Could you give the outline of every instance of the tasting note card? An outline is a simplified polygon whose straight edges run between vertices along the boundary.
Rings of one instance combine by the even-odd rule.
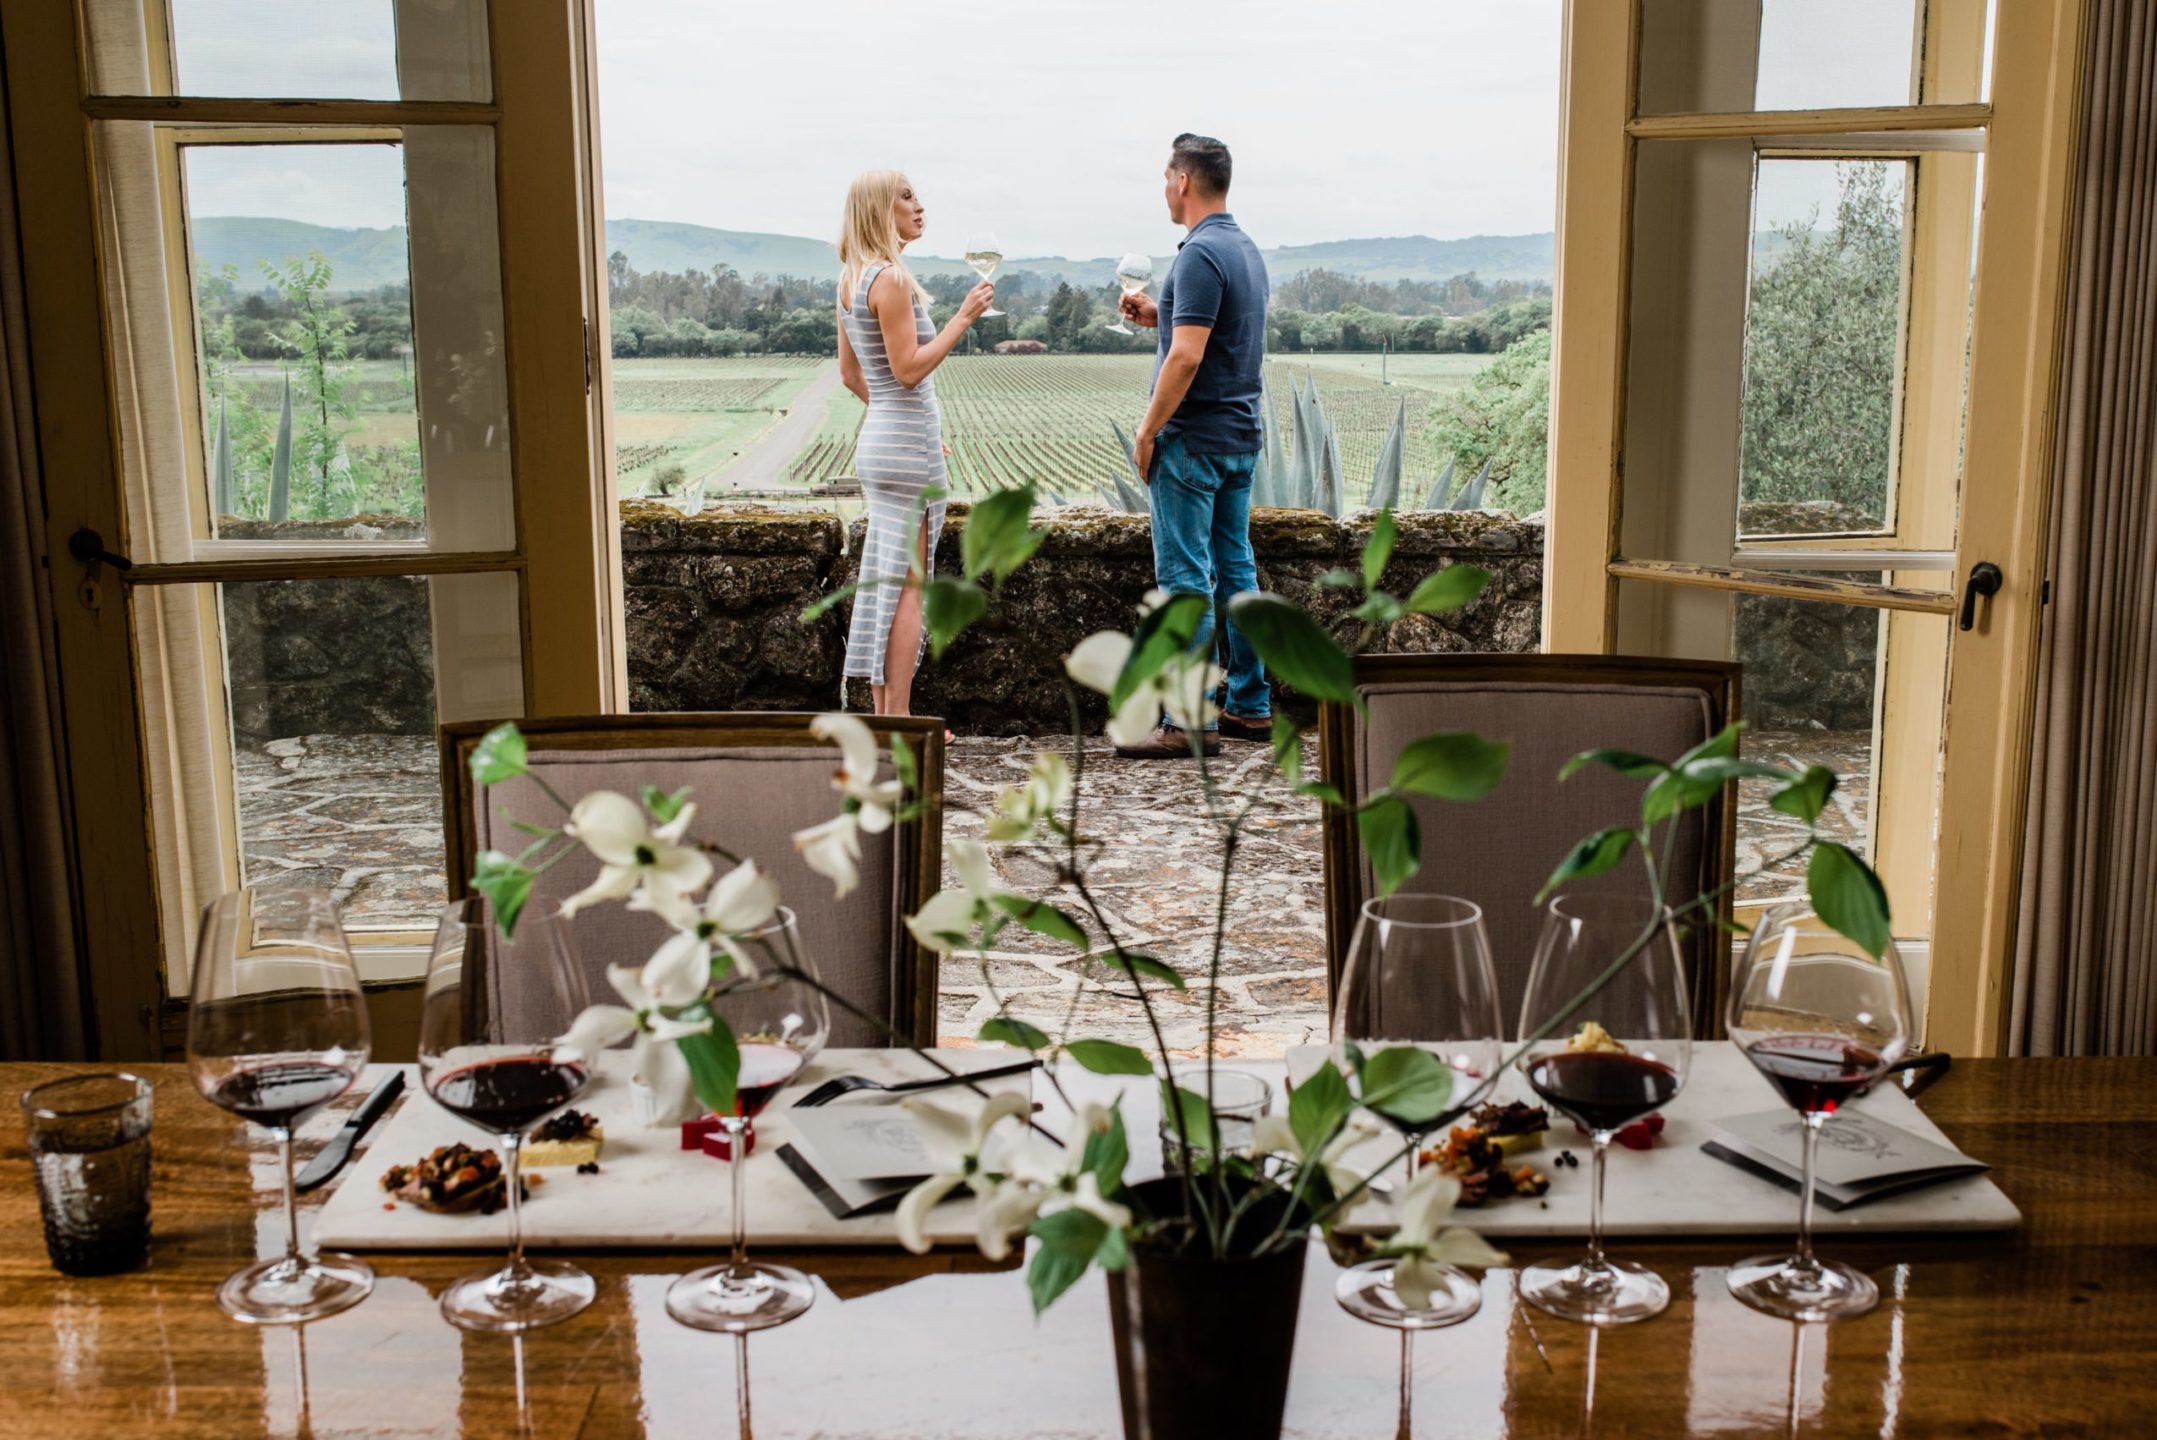
[[[1816,1194],[1823,1205],[1838,1211],[1922,1186],[1984,1172],[1987,1167],[1949,1147],[1925,1139],[1854,1108],[1845,1108],[1828,1120],[1821,1132],[1817,1157]],[[1722,1118],[1702,1148],[1706,1153],[1796,1190],[1801,1174],[1803,1121],[1789,1108]]]

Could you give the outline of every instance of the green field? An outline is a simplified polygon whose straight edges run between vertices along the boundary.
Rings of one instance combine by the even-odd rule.
[[[1094,499],[1127,466],[1109,425],[1114,421],[1130,433],[1143,415],[1153,364],[1149,356],[954,356],[936,375],[955,494],[979,493],[1031,480],[1049,494],[1071,500]],[[615,361],[616,431],[622,494],[648,493],[657,470],[679,463],[688,484],[717,475],[770,427],[824,362],[810,358],[735,358]],[[1364,490],[1396,412],[1405,412],[1408,445],[1403,498],[1420,502],[1445,463],[1430,441],[1429,412],[1440,397],[1466,385],[1491,357],[1463,355],[1395,356],[1386,367],[1391,384],[1381,385],[1376,355],[1315,355],[1268,362],[1267,381],[1284,448],[1288,442],[1291,387],[1313,379],[1339,437],[1352,500]],[[864,409],[851,394],[835,391],[816,433],[788,460],[782,484],[803,489],[852,476],[853,443]]]

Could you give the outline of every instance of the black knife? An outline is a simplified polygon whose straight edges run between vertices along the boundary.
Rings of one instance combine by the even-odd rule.
[[[402,1092],[405,1084],[403,1072],[397,1069],[374,1089],[348,1121],[300,1172],[295,1181],[295,1191],[303,1193],[318,1188],[334,1177],[345,1164],[357,1142],[386,1111]]]

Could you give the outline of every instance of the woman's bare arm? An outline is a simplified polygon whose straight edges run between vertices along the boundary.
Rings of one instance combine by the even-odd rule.
[[[860,363],[852,348],[845,324],[844,311],[839,311],[837,323],[837,353],[839,372],[842,384],[866,404],[869,400],[869,393]]]
[[[910,286],[889,266],[879,273],[869,287],[868,301],[884,340],[887,358],[895,378],[909,389],[916,387],[948,356],[958,340],[992,302],[994,290],[986,281],[970,290],[955,316],[927,343],[918,341]]]

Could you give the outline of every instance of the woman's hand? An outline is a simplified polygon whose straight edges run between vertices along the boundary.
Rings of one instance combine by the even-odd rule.
[[[958,316],[969,328],[992,305],[995,292],[993,284],[987,281],[981,281],[969,292],[960,305]]]

